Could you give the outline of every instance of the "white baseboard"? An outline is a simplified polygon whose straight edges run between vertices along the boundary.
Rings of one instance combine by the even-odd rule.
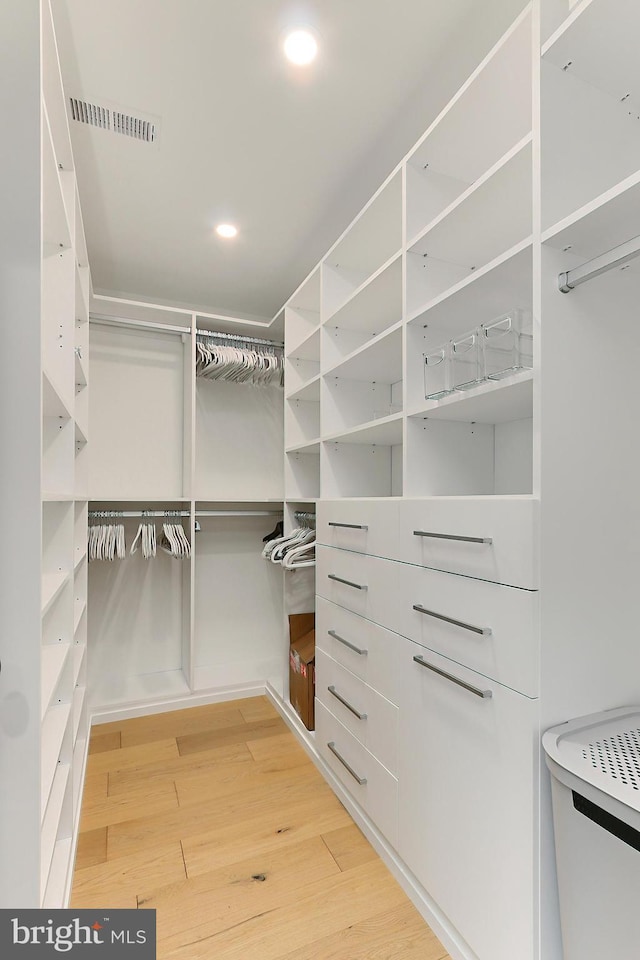
[[[91,708],[90,721],[92,726],[119,720],[123,720],[158,713],[168,712],[213,703],[265,695],[264,683],[247,685],[231,685],[190,694],[135,701],[118,706],[112,704],[98,705]]]

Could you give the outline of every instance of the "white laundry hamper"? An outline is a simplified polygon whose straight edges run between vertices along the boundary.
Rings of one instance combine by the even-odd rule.
[[[564,960],[640,960],[640,707],[634,706],[583,717],[552,728],[545,733],[542,740],[551,776],[554,825]]]

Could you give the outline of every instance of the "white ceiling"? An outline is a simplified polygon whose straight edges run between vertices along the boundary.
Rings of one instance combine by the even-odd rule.
[[[68,95],[160,117],[159,142],[153,146],[71,121],[71,130],[95,291],[239,315],[271,318],[525,4],[520,0],[252,0],[52,0],[65,88]],[[310,68],[298,69],[284,61],[280,45],[288,27],[310,25],[320,37],[320,56]],[[211,231],[220,220],[237,223],[240,233],[234,241],[222,241]]]

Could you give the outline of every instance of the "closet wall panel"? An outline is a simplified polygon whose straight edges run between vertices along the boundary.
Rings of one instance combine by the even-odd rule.
[[[168,334],[92,325],[90,341],[90,360],[92,377],[90,407],[92,446],[89,467],[90,496],[94,499],[179,497],[183,495],[184,347],[180,336]]]

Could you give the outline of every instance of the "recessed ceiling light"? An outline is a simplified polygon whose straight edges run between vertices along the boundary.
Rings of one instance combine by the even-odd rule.
[[[289,34],[284,43],[284,50],[287,57],[292,63],[302,66],[307,65],[313,61],[317,53],[317,44],[316,40],[312,34],[305,30],[296,30]]]
[[[218,235],[224,238],[232,238],[236,236],[238,232],[237,228],[233,225],[229,224],[221,224],[216,227],[216,231]]]

